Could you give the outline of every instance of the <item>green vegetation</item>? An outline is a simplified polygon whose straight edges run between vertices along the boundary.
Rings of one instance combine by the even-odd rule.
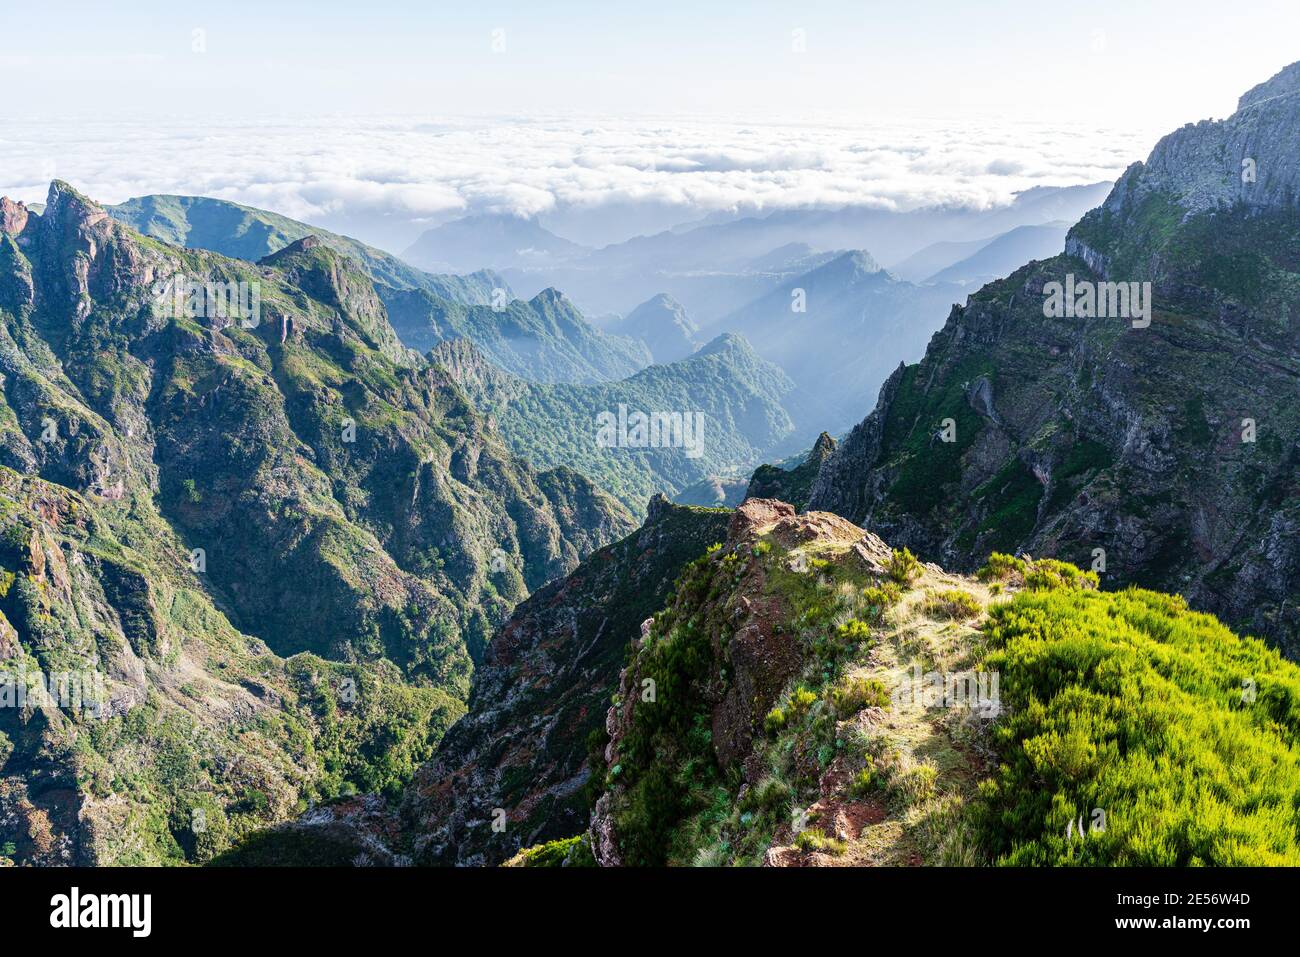
[[[565,839],[555,840],[520,851],[506,866],[529,867],[596,867],[596,862],[585,834]]]
[[[675,494],[714,475],[734,474],[761,461],[764,454],[789,436],[795,427],[781,402],[793,387],[783,372],[758,356],[740,337],[724,335],[689,358],[667,365],[653,366],[617,381],[580,384],[530,382],[500,368],[497,359],[464,341],[446,343],[433,351],[432,360],[445,366],[476,407],[495,417],[500,433],[515,453],[541,469],[566,465],[583,474],[638,514],[655,491]],[[658,448],[598,445],[598,423],[602,414],[617,417],[624,407],[632,431],[634,414],[677,416],[688,431]],[[797,476],[810,482],[814,469],[806,467]],[[685,438],[701,440],[695,449],[686,448]],[[697,432],[696,415],[703,418]]]
[[[1255,639],[1238,637],[1210,616],[1191,612],[1182,598],[1145,591],[1099,592],[1097,575],[1051,558],[1028,560],[996,552],[965,589],[895,551],[884,585],[861,580],[861,565],[808,544],[820,562],[816,575],[789,572],[787,555],[772,538],[766,547],[714,552],[690,567],[647,644],[631,653],[631,674],[655,678],[660,703],[623,702],[634,711],[611,776],[613,820],[625,863],[758,864],[776,841],[797,854],[826,854],[851,860],[911,860],[971,864],[1196,865],[1294,864],[1300,861],[1300,670]],[[734,721],[726,703],[730,668],[717,656],[727,645],[733,602],[760,576],[782,610],[773,628],[799,642],[803,664],[753,719],[756,732],[742,767],[765,770],[758,784],[744,784],[740,756],[720,763],[710,730]],[[996,714],[979,720],[959,708],[896,706],[890,694],[903,664],[920,654],[925,668],[995,675]],[[862,801],[874,816],[862,834],[830,835],[823,824],[790,828],[791,815],[816,802]],[[887,607],[879,618],[858,618],[865,595]],[[854,635],[853,642],[829,641],[825,635]]]
[[[1001,863],[1149,866],[1298,864],[1300,854],[1300,670],[1255,639],[1238,637],[1210,616],[1191,612],[1180,598],[1139,590],[1102,594],[1083,587],[1088,577],[1076,569],[994,608],[987,631],[991,650],[983,666],[1002,672],[1001,694],[1007,715],[996,730],[1002,766],[982,787],[977,827],[992,856]],[[1082,817],[1089,829],[1085,839],[1068,832],[1070,822]],[[1091,826],[1098,809],[1104,814],[1104,831]]]
[[[811,827],[803,830],[795,837],[795,846],[802,851],[809,852],[817,852],[835,855],[842,855],[846,849],[844,842],[827,836],[820,828]]]
[[[923,613],[933,618],[965,620],[976,617],[982,612],[983,606],[975,596],[959,589],[945,589],[927,594],[922,604]]]
[[[893,549],[887,567],[887,572],[891,580],[898,585],[906,585],[920,576],[921,572],[920,563],[908,548]]]

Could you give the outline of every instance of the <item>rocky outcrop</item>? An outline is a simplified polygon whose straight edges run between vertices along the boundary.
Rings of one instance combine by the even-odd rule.
[[[13,202],[7,197],[0,197],[0,232],[12,236],[16,236],[22,233],[28,223],[29,213],[23,202]]]
[[[1240,629],[1269,637],[1292,655],[1300,654],[1297,545],[1282,544],[1300,513],[1297,387],[1300,382],[1300,274],[1294,243],[1300,212],[1295,200],[1300,101],[1294,66],[1246,96],[1229,120],[1192,126],[1164,138],[1146,163],[1131,167],[1102,205],[1071,230],[1066,255],[1025,267],[956,307],[918,365],[899,368],[886,384],[876,408],[825,463],[813,486],[809,508],[835,511],[949,568],[972,569],[994,550],[1054,556],[1099,570],[1105,588],[1131,583],[1178,592]],[[1150,326],[1134,323],[1132,315],[1045,316],[1050,283],[1150,282]],[[1258,180],[1242,181],[1240,159],[1258,160]]]
[[[744,497],[777,499],[792,504],[800,510],[806,507],[811,494],[813,484],[820,471],[822,465],[835,451],[837,444],[828,433],[823,432],[816,441],[808,456],[803,462],[791,469],[770,465],[760,466],[752,476]]]
[[[683,567],[725,536],[729,512],[675,506],[660,496],[651,501],[644,527],[628,538],[594,553],[566,578],[539,590],[521,605],[494,636],[475,675],[467,714],[442,741],[436,758],[421,771],[406,800],[402,813],[416,862],[465,865],[501,863],[523,847],[576,834],[586,828],[592,735],[601,731],[609,698],[616,686],[627,645],[640,633],[641,623],[662,605]]]
[[[651,834],[662,834],[673,827],[672,808],[683,809],[683,801],[660,795],[658,810],[640,806],[663,786],[678,787],[672,763],[691,760],[715,763],[724,780],[738,781],[743,792],[758,788],[770,771],[755,743],[763,733],[764,721],[782,693],[805,666],[809,650],[792,626],[798,617],[797,597],[781,581],[768,556],[837,553],[864,576],[883,572],[879,562],[890,550],[877,538],[839,516],[827,513],[796,514],[794,506],[776,500],[748,499],[733,512],[724,545],[695,567],[695,578],[681,580],[670,604],[652,620],[634,643],[605,722],[609,739],[604,751],[607,788],[597,801],[590,824],[591,846],[598,863],[605,866],[664,863],[660,857],[667,849],[623,832],[619,822],[626,815]],[[646,764],[663,760],[667,778],[658,786],[645,785]],[[687,735],[699,744],[688,758]],[[633,796],[632,785],[646,789]]]
[[[1137,202],[1153,192],[1172,196],[1182,208],[1192,213],[1240,203],[1252,207],[1295,207],[1300,205],[1300,64],[1293,64],[1241,96],[1236,113],[1222,121],[1207,120],[1188,125],[1160,140],[1145,164],[1137,164],[1128,171],[1106,205]]]

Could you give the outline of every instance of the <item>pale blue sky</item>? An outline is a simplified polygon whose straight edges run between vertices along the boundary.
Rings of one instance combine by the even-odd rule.
[[[577,0],[472,3],[314,0],[310,2],[77,2],[0,0],[7,53],[0,58],[7,111],[27,113],[93,112],[103,118],[139,111],[318,113],[322,111],[499,114],[545,111],[638,114],[706,113],[784,118],[831,113],[885,115],[966,115],[1138,119],[1163,127],[1231,111],[1238,93],[1300,57],[1300,5],[1293,0],[1219,0],[1052,2],[1041,0],[873,0],[788,3],[657,0],[639,4]],[[205,30],[206,53],[191,52],[195,29]],[[806,53],[793,52],[792,32],[805,30]],[[504,30],[505,52],[492,52],[493,30]]]
[[[1230,114],[1240,94],[1300,57],[1300,3],[1295,0],[1105,0],[1085,3],[1038,0],[824,0],[818,3],[546,0],[460,3],[394,0],[83,2],[0,0],[0,73],[6,117],[0,125],[0,193],[36,202],[57,175],[107,203],[155,191],[206,195],[246,202],[398,249],[430,224],[481,210],[537,215],[588,242],[611,241],[720,212],[851,205],[996,205],[1031,187],[1113,181],[1129,163],[1144,159],[1159,136],[1187,122]]]

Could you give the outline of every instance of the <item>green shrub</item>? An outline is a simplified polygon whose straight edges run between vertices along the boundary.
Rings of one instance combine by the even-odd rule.
[[[855,677],[844,679],[829,692],[829,700],[836,716],[842,720],[852,716],[867,707],[887,707],[890,699],[889,693],[883,684],[879,679]]]
[[[1052,559],[1039,559],[1032,562],[1029,570],[1025,575],[1025,586],[1030,589],[1096,589],[1099,583],[1099,578],[1096,572],[1082,570],[1070,564]]]
[[[886,609],[895,605],[901,600],[902,591],[898,584],[892,581],[886,580],[875,586],[864,588],[862,592],[862,601],[868,608],[873,617],[877,617]]]
[[[807,828],[797,835],[794,843],[796,848],[804,852],[820,852],[837,856],[843,854],[847,848],[845,843],[828,836],[819,828]]]
[[[788,720],[801,720],[808,712],[817,699],[817,694],[800,685],[791,695],[788,707]]]
[[[882,790],[887,782],[887,777],[878,767],[875,760],[870,754],[865,757],[865,766],[853,775],[848,789],[851,796],[859,799]]]
[[[770,735],[774,735],[784,728],[786,723],[786,715],[783,709],[779,707],[774,707],[766,716],[764,720],[764,730]]]
[[[923,605],[923,612],[932,618],[941,619],[964,620],[976,617],[982,612],[983,608],[978,599],[969,593],[958,589],[949,589],[930,593],[926,598]]]
[[[997,773],[980,787],[978,832],[998,862],[1012,865],[1215,866],[1300,865],[1300,669],[1255,639],[1238,637],[1211,616],[1190,612],[1182,598],[1134,589],[1116,593],[1060,587],[1020,592],[1013,601],[992,607],[986,632],[993,650],[981,667],[1000,672],[1003,716],[994,731],[1001,762]],[[1105,829],[1081,839],[1067,831],[1069,823],[1098,809],[1105,813]]]
[[[894,549],[886,566],[886,570],[890,580],[904,587],[922,575],[922,569],[918,559],[906,548],[900,549]]]
[[[553,841],[522,850],[510,863],[514,866],[527,867],[596,867],[596,862],[585,835],[578,835],[570,838]]]
[[[1026,563],[1021,559],[1001,552],[993,552],[988,557],[987,562],[975,573],[981,581],[1000,581],[1004,582],[1014,577],[1023,579],[1026,569]]]

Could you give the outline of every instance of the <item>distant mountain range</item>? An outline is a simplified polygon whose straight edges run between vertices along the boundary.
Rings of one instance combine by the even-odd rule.
[[[891,272],[909,282],[951,283],[963,286],[978,286],[1005,277],[1027,262],[1051,257],[1062,251],[1070,223],[1058,222],[1039,225],[1017,227],[1001,235],[978,241],[935,243],[890,268]]]
[[[571,304],[554,290],[544,290],[528,302],[514,299],[504,277],[482,268],[464,275],[434,274],[414,267],[383,250],[276,214],[218,199],[177,196],[145,196],[106,209],[115,219],[161,241],[255,261],[311,235],[325,246],[357,261],[372,279],[397,332],[407,346],[423,353],[445,339],[469,336],[504,368],[536,381],[600,381],[629,375],[653,362],[648,350],[638,343],[609,336],[587,323]]]
[[[809,441],[822,430],[834,432],[848,428],[874,400],[880,387],[898,362],[921,355],[930,336],[938,329],[960,293],[948,286],[919,286],[901,281],[885,271],[864,251],[844,253],[807,273],[784,281],[765,295],[706,327],[706,332],[729,331],[745,336],[760,355],[784,369],[798,388],[788,401],[802,438]]]
[[[227,256],[255,261],[276,252],[295,241],[311,235],[339,253],[356,259],[379,288],[424,290],[445,299],[470,304],[490,304],[494,288],[510,291],[503,277],[477,267],[467,275],[435,275],[412,266],[396,256],[359,241],[264,210],[244,206],[230,201],[194,196],[148,195],[103,208],[113,217],[141,233],[174,245],[209,250]]]
[[[428,230],[401,255],[405,260],[431,272],[476,270],[490,263],[497,269],[546,267],[581,257],[591,250],[557,236],[530,219],[506,214],[472,216],[452,221]]]
[[[902,365],[889,377],[875,409],[822,467],[808,507],[837,512],[934,561],[960,569],[976,568],[992,550],[1046,555],[1100,567],[1107,588],[1133,583],[1177,592],[1238,628],[1269,637],[1293,657],[1300,655],[1300,401],[1300,159],[1294,143],[1300,124],[1300,68],[1297,64],[1243,96],[1232,117],[1186,126],[1160,140],[1147,162],[1132,165],[1102,204],[1070,230],[1063,254],[1028,265],[978,291],[933,337],[919,365]],[[1115,292],[1068,317],[1047,307],[1055,287],[1101,296],[1104,283],[1132,283],[1127,311]]]
[[[528,301],[512,300],[494,305],[468,305],[442,298],[424,289],[393,291],[384,297],[394,328],[407,346],[424,352],[442,342],[467,338],[506,371],[529,381],[591,383],[623,379],[655,362],[648,347],[638,339],[608,334],[590,324],[559,291],[547,288]]]
[[[757,464],[786,450],[798,439],[783,400],[795,387],[778,367],[761,359],[742,338],[726,333],[677,363],[652,366],[624,380],[594,384],[541,384],[524,381],[495,367],[469,339],[444,343],[431,352],[430,360],[448,371],[478,409],[491,416],[496,429],[516,453],[540,468],[566,466],[584,474],[639,514],[653,493],[672,495],[714,474],[744,475]],[[635,435],[635,416],[682,418],[685,432],[640,444]],[[619,430],[613,442],[601,441],[601,416],[609,416]]]
[[[1105,198],[1111,184],[1100,183],[1086,186],[1033,188],[1022,193],[1007,206],[984,209],[932,207],[906,211],[859,208],[778,211],[767,215],[674,229],[591,250],[571,244],[534,223],[513,217],[476,216],[434,228],[429,243],[438,250],[456,246],[473,252],[473,267],[467,258],[458,261],[466,268],[496,268],[525,296],[549,286],[560,288],[587,314],[626,313],[657,293],[667,293],[683,305],[696,322],[706,326],[792,277],[819,265],[808,258],[836,251],[867,249],[887,263],[899,262],[936,242],[989,239],[1023,226],[1074,221]],[[410,261],[431,265],[431,260],[418,257]]]

